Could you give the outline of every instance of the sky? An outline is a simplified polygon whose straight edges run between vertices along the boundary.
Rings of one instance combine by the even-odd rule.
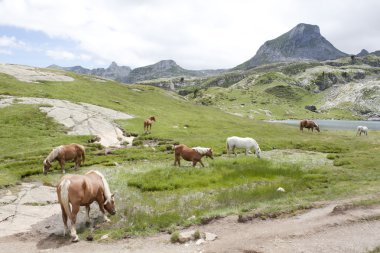
[[[380,0],[374,0],[242,0],[67,0],[63,1],[49,0],[0,0],[0,63],[24,64],[39,67],[45,67],[52,64],[63,66],[71,66],[80,65],[87,68],[108,67],[112,61],[133,68],[149,65],[165,59],[172,59],[185,69],[210,69],[231,68],[253,57],[259,48],[265,41],[273,39],[290,30],[299,23],[318,25],[322,35],[341,51],[351,54],[357,54],[363,48],[370,52],[380,50]]]

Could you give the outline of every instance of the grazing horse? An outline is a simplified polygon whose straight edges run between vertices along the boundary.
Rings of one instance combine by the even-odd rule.
[[[179,144],[181,145],[177,145],[174,147],[175,159],[174,166],[176,166],[177,162],[179,167],[180,165],[180,160],[181,156],[184,160],[188,161],[192,161],[194,168],[198,161],[204,168],[204,165],[200,159],[204,156],[211,157],[209,158],[213,159],[213,153],[211,148],[198,147],[190,148],[183,144]]]
[[[364,126],[358,126],[357,129],[356,135],[360,134],[358,135],[361,136],[362,132],[364,136],[364,133],[367,137],[368,133],[368,127]]]
[[[68,218],[70,220],[71,228],[70,232],[73,242],[78,242],[78,237],[76,231],[76,221],[77,215],[81,206],[86,206],[86,222],[90,222],[89,214],[90,208],[90,204],[95,201],[98,203],[100,210],[103,214],[105,221],[110,221],[106,215],[105,210],[112,215],[116,214],[114,196],[110,191],[109,186],[104,176],[99,171],[92,170],[83,175],[66,175],[62,177],[57,187],[58,200],[60,204],[62,213],[62,217],[64,225],[64,236],[68,228],[67,222]]]
[[[54,148],[43,162],[43,173],[46,174],[48,170],[49,170],[51,166],[53,161],[56,160],[59,162],[63,175],[65,171],[64,167],[65,161],[71,161],[71,160],[75,162],[75,169],[76,171],[85,160],[85,149],[82,145],[76,144],[69,144],[67,145],[62,145],[56,148]]]
[[[228,137],[226,140],[227,154],[228,156],[231,151],[235,154],[236,157],[235,148],[244,148],[245,150],[245,155],[248,155],[248,153],[252,147],[255,149],[255,153],[258,158],[262,157],[261,156],[261,150],[258,144],[254,139],[247,137],[243,138],[241,137],[231,136],[233,137]]]
[[[319,125],[314,122],[315,121],[309,120],[303,120],[301,121],[300,122],[300,131],[303,131],[303,128],[307,128],[309,130],[311,129],[313,133],[313,131],[315,128],[319,133],[320,131]]]
[[[144,120],[144,132],[147,133],[149,129],[150,131],[151,129],[152,123],[156,121],[155,116],[152,116]]]

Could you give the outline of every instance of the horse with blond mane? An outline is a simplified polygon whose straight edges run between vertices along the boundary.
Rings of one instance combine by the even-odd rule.
[[[303,128],[307,128],[309,130],[311,129],[312,131],[312,133],[314,129],[318,131],[319,133],[320,131],[319,125],[314,122],[315,121],[309,120],[303,120],[301,121],[300,122],[300,131],[304,132],[303,131]]]
[[[190,148],[183,144],[181,144],[179,145],[174,146],[174,150],[175,156],[174,167],[178,162],[178,166],[180,166],[180,162],[181,156],[184,160],[189,161],[193,162],[193,167],[195,167],[198,162],[204,167],[204,165],[200,159],[204,156],[210,157],[212,160],[213,158],[212,148],[196,147]]]
[[[151,129],[152,123],[156,121],[155,116],[152,116],[144,120],[144,132],[147,133],[149,129],[150,131]]]
[[[226,141],[227,155],[229,155],[231,151],[236,155],[235,148],[244,148],[245,150],[245,155],[248,155],[249,152],[252,147],[255,149],[255,153],[258,158],[262,157],[261,156],[261,150],[257,142],[253,138],[247,137],[243,138],[243,137],[232,136],[227,138]]]
[[[105,210],[112,215],[116,213],[114,197],[110,190],[108,183],[103,175],[98,171],[92,170],[83,175],[66,175],[62,177],[57,187],[57,192],[58,200],[60,204],[62,213],[62,217],[64,225],[64,236],[68,228],[67,222],[69,219],[71,226],[70,232],[73,242],[78,242],[78,236],[76,232],[76,221],[77,215],[81,206],[86,206],[86,222],[90,223],[89,211],[90,213],[90,204],[95,201],[97,202],[102,213],[105,221],[110,221],[106,215]]]
[[[75,163],[75,169],[76,171],[85,160],[85,149],[82,145],[76,144],[72,143],[74,144],[62,145],[53,149],[47,157],[43,162],[43,172],[45,175],[52,165],[52,162],[56,160],[59,162],[63,175],[65,173],[64,164],[65,166],[65,161],[74,161]]]

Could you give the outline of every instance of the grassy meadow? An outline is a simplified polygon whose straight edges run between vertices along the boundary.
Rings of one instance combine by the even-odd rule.
[[[211,219],[230,214],[254,214],[275,216],[310,207],[319,201],[363,195],[372,196],[380,190],[380,156],[380,133],[371,131],[368,137],[356,137],[353,131],[328,131],[323,129],[321,133],[301,132],[295,127],[268,123],[244,117],[238,117],[213,107],[197,105],[173,93],[149,86],[125,85],[110,81],[98,82],[89,77],[69,74],[75,78],[75,82],[54,82],[24,83],[4,74],[0,74],[0,94],[5,95],[56,98],[99,105],[134,115],[135,119],[118,121],[119,125],[128,133],[138,134],[133,147],[113,150],[108,155],[100,145],[86,142],[91,136],[69,136],[66,129],[39,111],[38,106],[17,104],[0,109],[0,186],[5,187],[23,181],[40,181],[48,185],[55,185],[62,174],[55,163],[53,171],[46,176],[42,175],[42,161],[52,148],[61,144],[75,142],[85,145],[87,150],[86,162],[78,173],[83,173],[91,168],[104,172],[109,181],[111,190],[116,192],[118,212],[109,224],[103,224],[95,230],[95,239],[108,232],[113,238],[153,233],[160,231],[174,231],[180,227],[207,222]],[[296,160],[277,160],[275,155],[258,160],[254,155],[247,156],[229,157],[225,155],[225,138],[233,135],[254,137],[264,152],[286,149],[290,152],[307,151],[322,152],[322,164],[311,164],[307,154]],[[203,159],[206,168],[191,167],[189,163],[182,161],[182,168],[174,167],[174,156],[170,148],[173,143],[183,143],[189,146],[213,147],[215,160]],[[143,119],[155,114],[157,121],[153,125],[151,134],[143,134]],[[286,189],[286,193],[280,193],[275,190],[280,186]],[[81,237],[85,236],[90,231],[83,231]],[[152,141],[154,146],[143,146]],[[73,169],[67,169],[67,173],[74,173]],[[232,93],[227,96],[240,96]],[[281,104],[276,105],[281,111]]]

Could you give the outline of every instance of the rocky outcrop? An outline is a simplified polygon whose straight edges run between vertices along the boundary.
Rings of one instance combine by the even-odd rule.
[[[265,64],[279,62],[293,62],[303,60],[315,60],[319,61],[335,59],[346,56],[348,55],[337,49],[321,35],[319,27],[315,25],[303,24],[301,23],[288,32],[275,39],[266,42],[260,47],[255,56],[246,62],[236,67],[236,69],[248,69]]]

